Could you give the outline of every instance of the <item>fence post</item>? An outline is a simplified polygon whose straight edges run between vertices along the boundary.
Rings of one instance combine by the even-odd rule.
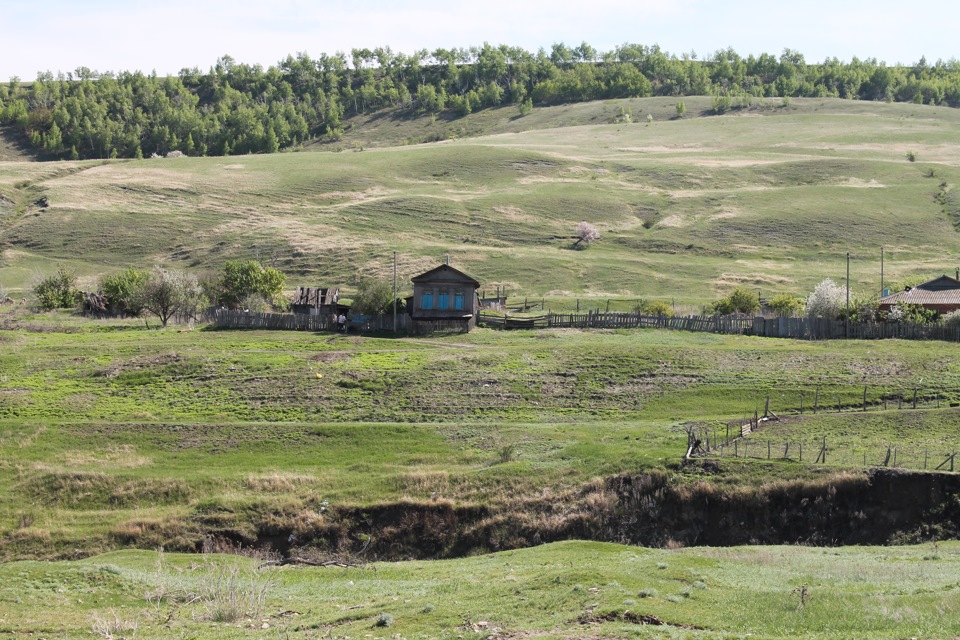
[[[865,385],[863,393],[863,409],[862,409],[865,413],[867,410],[867,386]]]

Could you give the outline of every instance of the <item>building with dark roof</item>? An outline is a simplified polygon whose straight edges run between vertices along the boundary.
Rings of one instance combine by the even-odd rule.
[[[907,287],[902,291],[897,292],[881,297],[879,301],[879,310],[888,312],[899,303],[915,305],[934,310],[941,314],[945,314],[960,309],[960,279],[944,275],[912,287]]]

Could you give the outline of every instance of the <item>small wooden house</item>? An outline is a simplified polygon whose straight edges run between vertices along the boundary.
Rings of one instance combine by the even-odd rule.
[[[291,312],[300,315],[326,315],[340,312],[341,306],[338,302],[339,298],[339,288],[298,287],[296,292],[291,302]]]
[[[880,298],[879,303],[879,310],[888,312],[899,303],[911,304],[934,310],[941,314],[945,314],[960,309],[960,279],[943,275],[939,277],[915,286]]]
[[[412,278],[414,292],[413,296],[407,299],[407,309],[414,323],[430,323],[451,328],[457,325],[462,325],[462,330],[468,331],[475,326],[479,305],[477,297],[479,282],[470,276],[446,264],[444,264]]]

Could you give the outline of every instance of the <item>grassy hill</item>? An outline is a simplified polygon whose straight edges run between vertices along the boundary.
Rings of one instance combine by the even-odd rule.
[[[91,283],[98,275],[131,264],[163,263],[197,269],[213,267],[230,258],[258,256],[272,260],[290,275],[289,284],[348,284],[359,273],[387,275],[397,249],[404,279],[450,255],[453,263],[477,277],[488,288],[501,284],[516,294],[676,299],[695,306],[741,284],[769,293],[806,293],[824,277],[843,277],[845,251],[853,253],[852,279],[855,289],[878,290],[880,246],[887,248],[887,283],[902,274],[951,272],[958,261],[959,235],[937,194],[960,181],[960,111],[942,107],[829,100],[794,100],[711,117],[706,100],[687,100],[689,117],[672,120],[673,101],[653,98],[591,103],[539,109],[521,118],[514,109],[489,110],[454,121],[419,119],[391,121],[389,115],[355,121],[342,140],[312,148],[343,151],[215,158],[63,163],[0,163],[0,283],[12,290],[28,288],[38,273],[52,271],[58,261],[73,267]],[[582,219],[598,225],[603,238],[584,252],[571,250],[574,226]],[[436,143],[403,145],[421,139],[444,139]],[[619,122],[628,111],[633,123]]]

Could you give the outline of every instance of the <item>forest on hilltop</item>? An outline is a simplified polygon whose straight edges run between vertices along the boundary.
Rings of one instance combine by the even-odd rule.
[[[322,136],[333,140],[342,135],[345,118],[390,107],[411,114],[430,113],[456,117],[486,108],[515,103],[522,114],[539,105],[628,97],[714,95],[719,109],[746,104],[754,97],[826,97],[907,102],[960,107],[960,62],[954,59],[929,64],[924,58],[911,66],[889,66],[874,59],[843,61],[833,58],[817,64],[807,64],[801,53],[787,49],[780,55],[741,56],[732,49],[716,51],[709,59],[698,60],[695,54],[674,56],[653,45],[625,44],[602,54],[585,42],[572,48],[560,43],[534,53],[507,45],[418,51],[408,56],[388,48],[360,49],[312,58],[302,52],[265,69],[222,56],[206,74],[194,67],[169,78],[138,72],[101,73],[82,67],[68,73],[41,72],[33,83],[21,83],[17,77],[0,86],[0,124],[16,128],[36,150],[54,158],[134,158],[177,151],[193,156],[276,152]]]

